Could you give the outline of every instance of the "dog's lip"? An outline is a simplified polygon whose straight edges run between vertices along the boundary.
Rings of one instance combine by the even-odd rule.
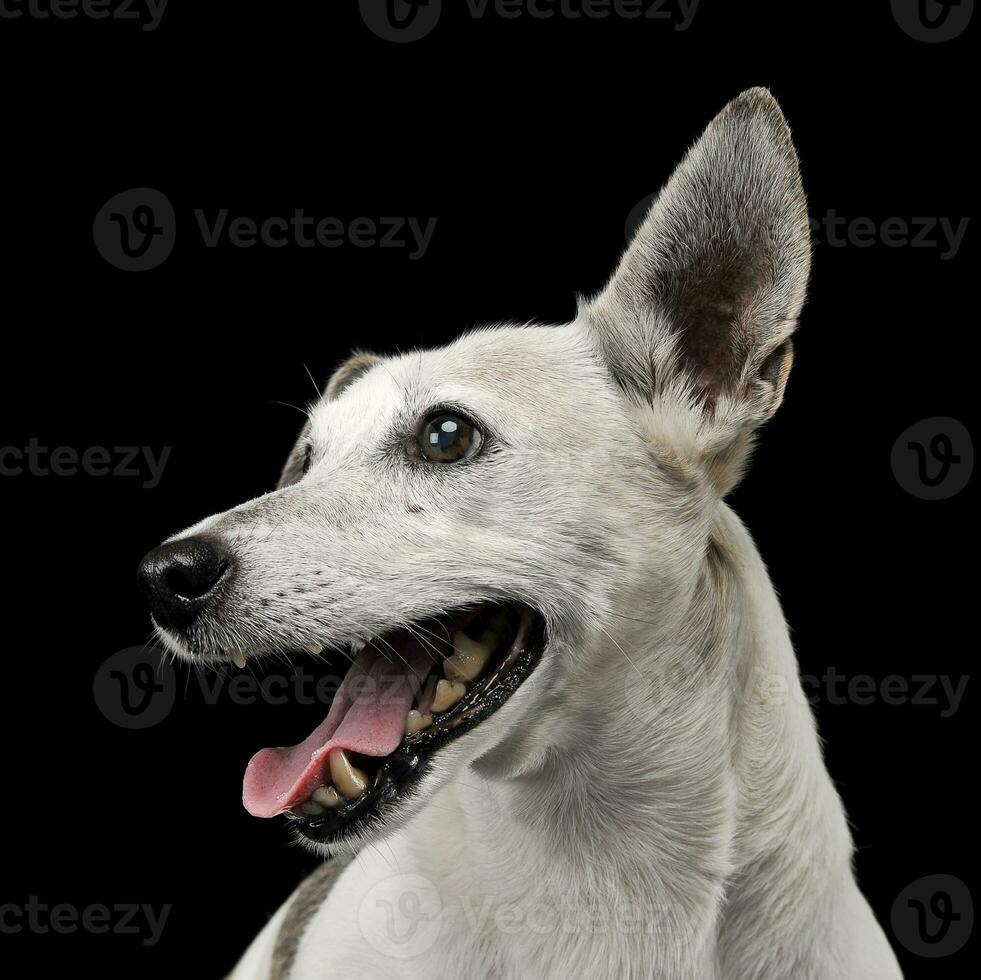
[[[291,820],[291,825],[307,841],[322,844],[334,844],[365,829],[368,825],[386,823],[386,811],[405,801],[424,772],[432,756],[445,746],[472,729],[502,706],[537,667],[548,647],[546,622],[541,614],[529,607],[510,649],[489,679],[485,690],[472,692],[452,711],[443,716],[428,729],[405,737],[396,750],[383,758],[373,786],[358,798],[321,815]]]

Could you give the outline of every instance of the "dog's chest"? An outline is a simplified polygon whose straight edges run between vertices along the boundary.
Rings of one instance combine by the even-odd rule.
[[[477,877],[448,867],[425,867],[404,840],[396,839],[368,848],[348,867],[309,921],[289,975],[290,980],[321,980],[359,976],[389,980],[451,980],[463,976],[477,980],[523,975],[517,964],[511,961],[515,948],[508,945],[493,899],[485,893]]]
[[[322,980],[360,976],[387,980],[516,980],[564,978],[571,976],[617,976],[629,979],[649,976],[651,949],[642,941],[647,931],[624,928],[607,895],[601,903],[584,901],[582,891],[571,888],[539,840],[495,819],[483,808],[458,809],[444,797],[439,812],[434,808],[384,842],[366,847],[341,875],[306,927],[289,980]],[[644,964],[644,973],[634,973],[630,964]]]
[[[652,948],[649,916],[638,923],[635,908],[587,901],[565,888],[548,889],[549,869],[527,862],[529,875],[520,885],[495,875],[493,866],[472,839],[444,828],[442,842],[401,833],[384,843],[367,847],[346,869],[308,923],[288,980],[340,980],[355,976],[384,980],[550,980],[575,976],[616,976],[631,980],[649,977],[663,939]],[[706,980],[715,974],[704,963],[693,972],[664,972],[664,976]]]

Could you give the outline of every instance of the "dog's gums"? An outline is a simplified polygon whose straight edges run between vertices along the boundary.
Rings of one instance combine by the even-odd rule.
[[[544,647],[544,627],[540,616],[527,608],[485,605],[462,613],[418,623],[376,639],[358,651],[331,704],[327,717],[302,743],[291,747],[263,749],[253,757],[246,771],[242,800],[250,813],[263,818],[284,814],[305,838],[325,843],[375,815],[380,806],[401,800],[432,754],[494,712],[513,692],[536,665]]]

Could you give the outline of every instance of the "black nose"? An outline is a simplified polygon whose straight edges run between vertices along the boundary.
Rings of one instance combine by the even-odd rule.
[[[142,559],[138,571],[138,583],[150,601],[153,617],[159,625],[183,629],[189,626],[197,616],[214,598],[217,585],[230,574],[233,562],[226,550],[214,538],[192,537],[163,545],[151,551]]]

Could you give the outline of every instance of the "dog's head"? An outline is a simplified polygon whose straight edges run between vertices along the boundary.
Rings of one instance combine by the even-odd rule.
[[[790,336],[804,298],[809,262],[809,230],[796,157],[785,120],[769,93],[754,89],[737,98],[713,121],[660,194],[608,286],[571,324],[554,327],[499,327],[470,332],[445,348],[387,357],[358,353],[336,371],[309,416],[274,492],[202,521],[146,557],[140,573],[162,641],[181,656],[215,665],[274,656],[343,651],[352,662],[323,722],[299,746],[258,752],[246,772],[244,803],[258,817],[287,813],[307,840],[332,844],[403,820],[464,766],[477,762],[498,776],[525,771],[568,736],[576,718],[556,710],[570,690],[599,692],[596,675],[622,669],[615,643],[629,621],[652,633],[676,628],[704,560],[718,502],[738,479],[756,429],[780,404],[791,361]]]

